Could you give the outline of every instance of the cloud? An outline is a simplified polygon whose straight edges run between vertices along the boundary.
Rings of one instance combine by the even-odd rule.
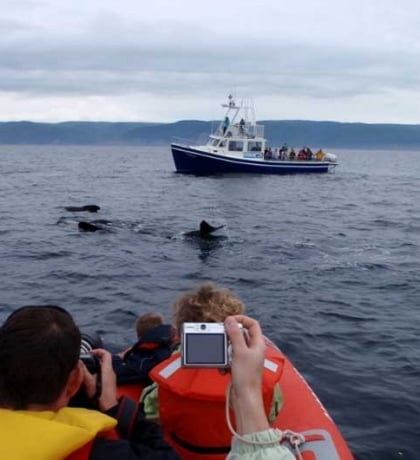
[[[123,8],[110,0],[83,2],[76,0],[63,6],[48,1],[23,3],[18,0],[8,4],[0,23],[0,93],[10,101],[44,97],[51,102],[55,98],[60,98],[61,103],[86,97],[99,98],[113,107],[122,104],[116,113],[123,113],[124,98],[163,100],[168,96],[185,101],[228,92],[278,100],[301,101],[306,98],[308,105],[331,100],[339,100],[350,105],[358,98],[387,97],[418,90],[420,82],[419,62],[420,44],[415,16],[420,10],[416,2],[407,0],[403,8],[388,0],[344,0],[338,5],[331,0],[308,1],[300,0],[288,5],[272,0],[263,0],[256,4],[247,0],[226,2],[214,0],[201,2],[157,0],[148,5],[126,0]],[[162,106],[160,118],[169,115]],[[361,107],[360,113],[366,113],[366,109]]]

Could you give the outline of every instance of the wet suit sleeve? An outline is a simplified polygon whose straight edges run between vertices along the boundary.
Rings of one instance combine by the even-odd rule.
[[[180,460],[180,458],[164,440],[160,426],[152,422],[146,420],[141,406],[129,398],[124,397],[119,400],[119,404],[107,411],[107,414],[117,419],[117,431],[121,439],[115,440],[101,438],[97,438],[93,444],[89,459],[90,460]]]
[[[158,386],[155,382],[148,386],[145,387],[141,395],[140,400],[142,402],[145,414],[145,417],[149,420],[159,420],[159,407],[158,390]]]

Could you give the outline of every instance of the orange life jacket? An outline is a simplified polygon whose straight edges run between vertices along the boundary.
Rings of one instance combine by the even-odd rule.
[[[226,389],[231,379],[229,373],[223,375],[216,369],[189,369],[181,367],[179,351],[158,365],[151,371],[150,376],[159,386],[158,394],[159,400],[159,417],[163,427],[167,441],[181,456],[185,460],[193,460],[199,458],[203,460],[221,460],[225,458],[230,450],[232,436],[227,426],[225,412]],[[282,373],[284,358],[280,351],[271,342],[267,342],[263,379],[263,398],[265,410],[268,417],[273,397],[273,390]],[[234,427],[234,416],[231,412],[231,419]]]

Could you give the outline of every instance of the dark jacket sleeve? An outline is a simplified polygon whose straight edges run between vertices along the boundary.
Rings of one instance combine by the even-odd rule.
[[[126,440],[111,440],[98,438],[93,445],[89,456],[89,460],[182,460],[167,444],[153,448],[140,443],[136,443]]]
[[[121,439],[115,440],[98,437],[93,444],[88,460],[180,460],[179,455],[164,441],[162,431],[159,425],[146,420],[142,408],[138,404],[129,398],[123,396],[120,400],[118,405],[110,409],[107,414],[117,419],[117,431]]]

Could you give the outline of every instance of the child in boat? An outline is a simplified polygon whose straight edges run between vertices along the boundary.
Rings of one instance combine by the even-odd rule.
[[[136,382],[150,382],[148,374],[153,367],[170,356],[173,350],[173,339],[174,335],[172,326],[168,324],[164,324],[164,317],[158,313],[151,312],[142,315],[137,319],[136,324],[137,342],[133,345],[117,355],[113,355],[113,368],[116,374],[118,384],[124,384]]]
[[[150,376],[155,383],[144,389],[141,398],[146,416],[150,420],[160,421],[166,432],[170,434],[172,444],[184,460],[207,459],[210,454],[212,459],[220,460],[225,458],[230,449],[231,434],[226,424],[225,407],[226,389],[231,380],[228,372],[223,373],[216,369],[188,369],[180,367],[180,352],[178,348],[170,358],[161,363],[152,370]],[[236,297],[227,289],[220,288],[212,283],[205,283],[194,291],[184,294],[176,300],[173,307],[174,326],[179,336],[183,322],[222,322],[229,316],[243,314],[245,307],[242,301]],[[274,421],[280,410],[283,400],[278,382],[281,374],[283,361],[278,351],[273,352],[267,341],[266,355],[262,389],[266,415],[270,423]]]

